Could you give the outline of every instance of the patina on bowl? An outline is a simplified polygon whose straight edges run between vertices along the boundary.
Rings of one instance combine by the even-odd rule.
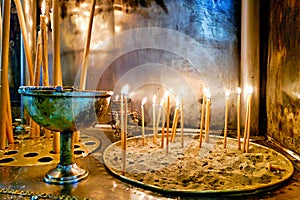
[[[75,131],[92,126],[105,114],[109,105],[111,96],[113,95],[113,91],[91,91],[87,90],[81,91],[77,90],[73,87],[63,87],[59,86],[55,87],[41,86],[21,86],[18,93],[22,94],[24,106],[33,120],[40,125],[50,130],[62,132],[67,131]]]

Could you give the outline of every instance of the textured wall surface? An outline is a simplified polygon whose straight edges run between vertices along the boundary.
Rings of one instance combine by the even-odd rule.
[[[87,84],[87,89],[112,89],[117,96],[125,85],[129,86],[128,94],[132,100],[132,108],[140,112],[140,105],[143,98],[148,97],[145,110],[148,115],[146,119],[150,124],[151,116],[152,97],[156,94],[158,105],[166,90],[170,92],[172,107],[176,105],[176,98],[181,99],[183,96],[185,103],[185,122],[186,126],[195,128],[199,127],[202,96],[204,87],[210,87],[212,98],[212,116],[211,129],[224,129],[225,91],[231,89],[229,116],[229,126],[234,129],[236,125],[236,90],[239,80],[238,31],[238,15],[239,5],[234,0],[207,0],[203,1],[197,0],[193,1],[185,0],[164,0],[162,6],[150,1],[148,5],[127,6],[116,1],[112,5],[111,1],[97,1],[92,36],[91,50],[89,61]],[[65,85],[79,85],[83,51],[88,21],[89,1],[75,1],[65,1],[63,18],[61,23],[62,65]]]
[[[295,0],[286,1],[272,0],[271,4],[269,44],[268,67],[267,72],[267,108],[268,130],[268,134],[273,137],[286,147],[300,153],[300,72],[300,59],[299,55],[300,47],[300,2]]]

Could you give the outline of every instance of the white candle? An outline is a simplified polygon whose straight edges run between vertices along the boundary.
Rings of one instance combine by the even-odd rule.
[[[226,148],[227,144],[227,136],[228,120],[228,110],[229,98],[230,92],[231,91],[227,90],[225,96],[225,118],[224,133],[224,148]]]
[[[156,140],[157,136],[156,133],[157,135],[156,130],[156,119],[155,121],[156,116],[155,113],[156,95],[154,95],[153,98],[153,107],[152,105],[153,109],[153,121],[152,119],[153,123],[153,143],[156,144]]]
[[[156,131],[158,131],[159,124],[160,122],[161,114],[164,102],[164,99],[162,99],[160,103],[157,116],[156,125]]]
[[[240,99],[241,89],[239,86],[237,89],[237,95],[238,93],[237,100],[237,136],[238,146],[238,150],[242,149],[241,148],[240,139],[240,105],[241,107],[240,103],[241,105],[240,101],[241,101]]]
[[[144,115],[144,104],[146,103],[147,99],[147,97],[145,97],[142,101],[141,105],[141,109],[142,121],[142,145],[145,145],[145,133],[144,120],[145,122]]]
[[[210,93],[208,90],[207,94],[206,109],[205,126],[205,142],[208,143],[209,143],[209,136],[210,120],[210,107],[211,101],[210,97]]]

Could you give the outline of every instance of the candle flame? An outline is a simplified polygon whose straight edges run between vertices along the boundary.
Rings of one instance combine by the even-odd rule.
[[[147,98],[148,97],[144,97],[142,101],[142,104],[140,105],[144,106],[145,102],[146,104]]]
[[[230,94],[230,90],[227,90],[225,93],[225,97],[228,98]]]
[[[161,99],[160,104],[160,106],[163,106],[164,104],[164,99],[165,98]]]
[[[156,95],[154,95],[153,98],[153,104],[157,103],[156,102]]]
[[[45,0],[43,0],[41,7],[41,12],[43,16],[45,14],[46,6]]]
[[[126,85],[121,89],[121,94],[126,95],[128,94],[129,87],[130,86]]]
[[[116,95],[115,98],[116,101],[119,100],[119,95]]]
[[[237,89],[237,92],[240,96],[241,92],[241,88],[239,86]]]
[[[251,86],[247,86],[245,90],[248,95],[251,95],[253,92],[253,88]]]
[[[179,98],[176,98],[176,107],[178,108],[180,104],[180,102]]]
[[[211,93],[209,89],[207,87],[207,90],[205,92],[207,98],[210,99],[211,95]]]
[[[204,87],[203,89],[203,93],[206,95],[207,95],[209,91],[208,87]]]

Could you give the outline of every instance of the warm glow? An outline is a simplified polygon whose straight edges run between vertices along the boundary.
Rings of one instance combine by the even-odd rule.
[[[153,98],[153,104],[157,103],[156,102],[156,95],[154,95]]]
[[[225,93],[225,97],[228,98],[230,94],[230,90],[227,90]]]
[[[45,15],[46,5],[45,0],[43,0],[41,7],[41,14],[44,15]]]
[[[115,98],[116,101],[120,100],[119,99],[119,95],[116,95]]]
[[[121,93],[122,94],[123,94],[127,95],[128,93],[129,87],[130,86],[126,85],[122,88]]]
[[[165,98],[161,99],[160,104],[160,106],[163,106],[164,104],[164,99]]]
[[[147,100],[147,97],[144,97],[142,101],[142,104],[140,105],[144,106]]]
[[[207,87],[205,91],[205,92],[207,99],[210,99],[211,95],[210,91]],[[205,89],[205,88],[204,87],[204,89]]]
[[[206,96],[208,94],[209,90],[206,86],[204,89],[203,87],[203,92]]]
[[[237,92],[240,96],[241,92],[241,88],[239,86],[237,89]]]
[[[247,86],[245,90],[245,92],[249,95],[251,95],[253,92],[253,88],[251,86]]]

